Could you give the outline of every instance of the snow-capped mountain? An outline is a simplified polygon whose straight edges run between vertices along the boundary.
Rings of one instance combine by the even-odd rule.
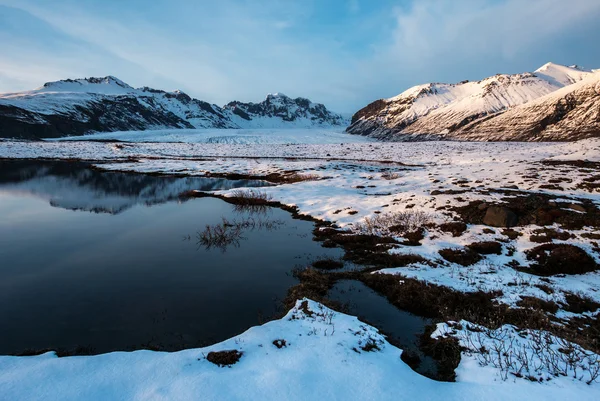
[[[237,125],[242,126],[256,128],[264,128],[273,126],[273,121],[279,120],[282,126],[307,127],[313,126],[346,125],[348,121],[338,114],[332,113],[322,104],[316,104],[305,98],[297,98],[293,99],[281,93],[276,93],[267,95],[266,99],[259,103],[244,103],[236,101],[231,102],[224,106],[225,109],[232,112],[235,116],[234,120]]]
[[[519,106],[510,109],[491,118],[477,120],[461,128],[454,133],[455,137],[462,139],[474,140],[501,141],[511,140],[520,141],[568,141],[600,136],[600,70],[587,76],[579,82],[567,86],[545,96]]]
[[[402,141],[436,139],[459,139],[466,126],[474,127],[475,122],[493,118],[513,108],[523,105],[594,75],[592,71],[582,69],[576,66],[568,67],[552,63],[548,63],[534,72],[510,75],[500,74],[475,82],[464,81],[456,84],[433,83],[412,87],[394,98],[377,100],[359,111],[353,117],[348,132],[381,139]],[[482,135],[478,139],[487,140]]]
[[[270,95],[259,104],[232,102],[223,108],[191,97],[180,91],[167,92],[146,87],[134,88],[112,76],[102,78],[70,79],[47,83],[37,89],[25,92],[0,94],[0,137],[38,138],[85,134],[89,132],[156,129],[167,128],[234,128],[322,127],[346,124],[347,120],[329,111],[322,104],[315,104],[306,99],[291,99],[283,95]]]

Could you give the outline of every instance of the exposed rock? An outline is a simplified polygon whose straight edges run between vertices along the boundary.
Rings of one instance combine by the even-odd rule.
[[[309,100],[304,98],[297,98],[293,99],[283,94],[278,93],[268,95],[265,100],[259,103],[245,103],[236,101],[231,102],[224,106],[224,109],[230,111],[239,118],[232,118],[233,121],[240,125],[252,127],[262,127],[270,122],[264,122],[264,118],[274,118],[286,123],[294,124],[324,126],[333,125],[343,126],[348,122],[340,115],[330,112],[323,104],[313,103]]]
[[[508,208],[499,206],[490,206],[487,210],[485,215],[483,219],[483,223],[490,226],[497,227],[502,227],[507,228],[515,226],[518,224],[518,217],[513,211]]]

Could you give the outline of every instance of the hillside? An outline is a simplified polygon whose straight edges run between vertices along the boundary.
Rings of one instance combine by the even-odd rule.
[[[431,83],[410,88],[396,97],[375,101],[355,114],[347,131],[353,134],[365,135],[380,139],[405,141],[435,139],[463,139],[465,127],[469,127],[469,138],[480,140],[493,140],[485,135],[474,134],[475,128],[478,122],[492,119],[506,111],[529,103],[595,75],[592,71],[582,69],[576,66],[569,67],[548,63],[534,72],[510,75],[500,74],[475,82],[464,81],[457,84]],[[529,140],[527,136],[519,136],[520,140]]]

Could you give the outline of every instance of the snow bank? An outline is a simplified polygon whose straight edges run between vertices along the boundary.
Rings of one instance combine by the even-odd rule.
[[[53,353],[32,357],[0,357],[0,400],[7,400],[180,400],[216,399],[307,400],[320,399],[339,400],[395,399],[444,400],[555,400],[576,399],[581,401],[597,399],[597,388],[568,378],[560,378],[541,384],[522,380],[500,381],[480,376],[478,381],[461,382],[460,378],[469,377],[480,368],[471,364],[462,364],[458,383],[435,382],[417,374],[400,360],[401,350],[389,344],[377,330],[361,322],[357,318],[334,312],[315,302],[302,300],[283,318],[252,329],[234,338],[209,347],[172,353],[144,351],[113,353],[95,356],[57,358]],[[229,367],[219,367],[205,359],[209,351],[240,350],[243,354],[239,362]],[[276,340],[285,340],[286,345],[280,349],[272,343]]]

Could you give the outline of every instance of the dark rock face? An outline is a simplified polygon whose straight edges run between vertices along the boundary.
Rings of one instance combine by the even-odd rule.
[[[485,215],[483,219],[483,223],[490,226],[497,227],[502,227],[507,228],[515,226],[518,224],[518,218],[516,214],[511,210],[505,207],[495,206],[490,206],[487,210]]]

